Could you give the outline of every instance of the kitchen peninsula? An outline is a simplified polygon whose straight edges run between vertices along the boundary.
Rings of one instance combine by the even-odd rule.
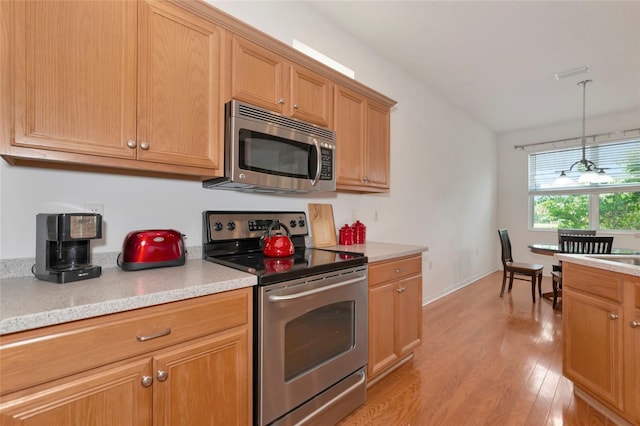
[[[640,256],[556,254],[562,262],[563,286],[563,374],[574,382],[574,392],[583,399],[619,424],[640,424]]]

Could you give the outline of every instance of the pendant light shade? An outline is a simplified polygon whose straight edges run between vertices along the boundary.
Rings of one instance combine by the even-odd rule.
[[[613,179],[605,172],[604,168],[598,167],[595,162],[586,159],[586,138],[585,134],[586,108],[586,85],[593,80],[585,80],[577,83],[578,85],[582,85],[583,91],[582,131],[582,158],[574,163],[566,170],[562,170],[559,177],[554,181],[554,186],[569,186],[576,183],[566,174],[574,171],[574,166],[580,173],[577,184],[591,184],[610,183]],[[577,165],[581,165],[582,170],[578,169]]]

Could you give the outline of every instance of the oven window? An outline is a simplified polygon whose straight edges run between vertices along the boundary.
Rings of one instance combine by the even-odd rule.
[[[310,168],[315,171],[316,155],[312,145],[291,140],[242,128],[239,132],[239,162],[242,169],[268,174],[305,179],[310,179]]]
[[[352,349],[355,344],[355,301],[345,301],[325,306],[307,313],[288,323],[285,327],[285,381],[289,381],[301,374],[313,369],[323,363]]]

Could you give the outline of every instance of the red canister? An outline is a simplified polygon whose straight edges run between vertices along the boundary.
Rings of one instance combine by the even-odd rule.
[[[354,232],[353,228],[346,224],[339,230],[339,244],[342,245],[352,245],[354,242]]]
[[[354,243],[357,244],[362,244],[366,242],[366,226],[362,223],[360,221],[356,221],[352,226],[354,233]]]

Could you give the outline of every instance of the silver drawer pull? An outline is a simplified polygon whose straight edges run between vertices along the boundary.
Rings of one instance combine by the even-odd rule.
[[[640,327],[640,322],[634,321],[633,320],[629,322],[629,324],[632,328],[636,328]]]
[[[613,313],[609,313],[608,316],[609,319],[613,320],[618,319],[619,316],[618,315]]]
[[[397,273],[401,273],[404,272],[404,268],[399,268],[395,269],[396,274]]]
[[[149,335],[140,335],[136,336],[136,337],[138,341],[142,342],[146,341],[165,336],[171,334],[171,330],[172,329],[168,328],[163,331],[155,334]]]

